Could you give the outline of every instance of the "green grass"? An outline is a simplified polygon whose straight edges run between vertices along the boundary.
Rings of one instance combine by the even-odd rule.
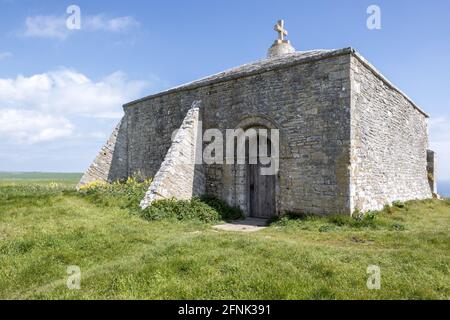
[[[41,181],[13,180],[0,180],[0,299],[203,299],[450,299],[450,202],[434,200],[407,203],[403,208],[395,207],[370,217],[357,220],[340,216],[326,218],[312,217],[289,217],[273,222],[269,228],[256,233],[232,233],[215,231],[210,224],[194,220],[186,221],[169,220],[149,221],[131,213],[128,207],[106,205],[97,199],[76,194],[73,181],[52,181],[40,176]],[[369,290],[366,286],[367,277],[366,270],[369,265],[378,265],[381,269],[382,290]],[[81,267],[81,290],[69,290],[66,285],[68,268],[71,264]]]

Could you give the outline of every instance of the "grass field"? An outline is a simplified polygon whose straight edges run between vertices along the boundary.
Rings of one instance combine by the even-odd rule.
[[[66,183],[72,183],[70,184],[76,183],[81,179],[82,175],[81,173],[52,173],[30,172],[0,172],[0,180],[7,181],[21,180],[25,180],[28,182],[35,182],[56,181]]]
[[[30,180],[4,176],[0,182],[0,299],[7,299],[247,299],[450,299],[450,201],[433,200],[407,203],[403,208],[396,207],[362,221],[339,217],[323,218],[284,219],[275,222],[266,229],[252,234],[219,232],[212,229],[210,224],[194,221],[147,221],[125,209],[100,204],[75,192],[75,177],[40,176]],[[366,285],[368,265],[378,265],[381,271],[381,290],[369,290]],[[67,289],[67,268],[70,264],[81,268],[81,290]]]

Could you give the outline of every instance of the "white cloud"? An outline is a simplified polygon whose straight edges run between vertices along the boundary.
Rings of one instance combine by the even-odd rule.
[[[440,117],[438,118],[430,119],[430,138],[431,142],[430,145],[431,149],[437,153],[438,165],[438,171],[437,175],[439,180],[450,180],[450,120],[445,117]]]
[[[48,16],[43,16],[39,15],[37,16],[27,17],[25,23],[26,30],[25,28],[24,36],[28,37],[32,37],[53,38],[64,39],[67,37],[70,30],[66,26],[66,20],[64,17]]]
[[[0,52],[0,60],[4,60],[9,58],[12,57],[12,53],[8,52]]]
[[[100,15],[92,16],[88,17],[82,21],[82,29],[84,26],[87,30],[98,31],[96,30],[115,32],[120,32],[128,30],[134,28],[139,27],[139,22],[130,16],[126,16],[114,18],[108,18],[102,14]]]
[[[143,89],[149,86],[148,82],[138,81],[129,81],[122,72],[116,72],[96,82],[81,73],[70,69],[63,68],[58,70],[26,77],[21,75],[14,79],[0,79],[0,99],[3,103],[0,107],[12,109],[25,109],[38,110],[42,112],[86,116],[90,117],[119,118],[122,114],[122,105],[127,102],[139,97]]]
[[[29,144],[52,141],[58,139],[67,137],[71,135],[74,127],[68,120],[62,117],[43,114],[34,111],[9,109],[0,111],[0,137],[15,143],[25,143]]]
[[[29,144],[52,141],[70,137],[75,139],[90,128],[81,129],[80,133],[76,132],[74,123],[84,124],[87,120],[99,123],[107,119],[118,119],[123,115],[122,105],[143,95],[143,90],[150,87],[149,82],[128,80],[123,72],[116,72],[98,81],[94,81],[82,73],[66,68],[56,70],[30,76],[19,75],[15,78],[0,78],[0,136],[2,141]],[[96,126],[95,131],[89,135],[90,139],[104,137]]]
[[[67,16],[50,16],[39,15],[35,16],[26,17],[25,24],[25,31],[21,34],[28,37],[53,38],[63,40],[67,38],[71,34],[77,31],[68,29],[66,25]],[[81,18],[81,31],[94,31],[117,32],[123,32],[140,26],[140,23],[131,16],[113,17],[109,17],[104,14],[102,14],[91,16],[84,16],[82,13]]]

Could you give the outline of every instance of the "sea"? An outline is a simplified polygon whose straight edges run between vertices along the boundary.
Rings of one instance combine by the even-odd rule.
[[[450,181],[438,181],[437,186],[439,196],[440,195],[445,197],[450,198]]]

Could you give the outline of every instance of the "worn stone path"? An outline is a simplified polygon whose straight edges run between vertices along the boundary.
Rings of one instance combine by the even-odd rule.
[[[229,223],[213,226],[214,229],[223,231],[246,232],[254,232],[259,231],[266,228],[267,226],[267,222],[269,222],[265,219],[251,218],[247,218],[243,220],[237,220]]]

